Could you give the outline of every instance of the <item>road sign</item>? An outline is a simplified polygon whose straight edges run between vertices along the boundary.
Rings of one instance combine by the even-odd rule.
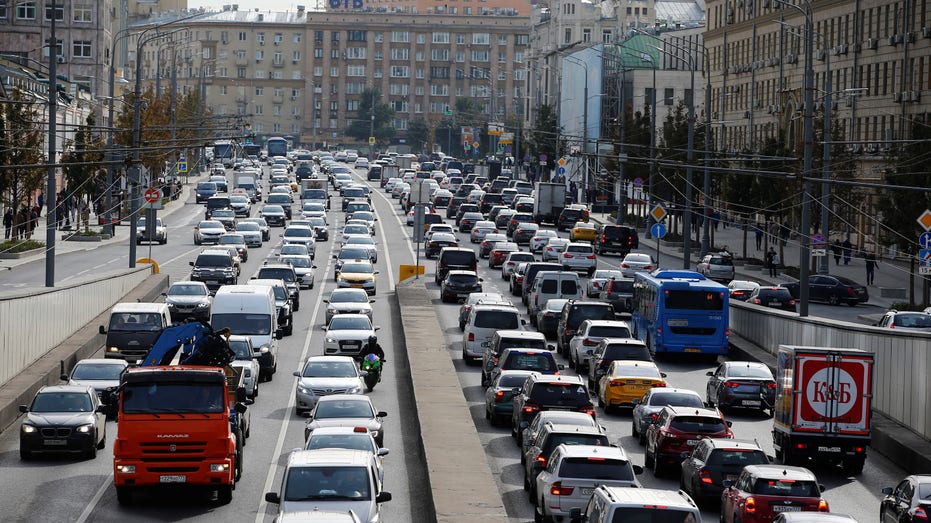
[[[827,239],[825,235],[821,233],[816,233],[811,237],[812,243],[812,247],[815,249],[824,249],[826,245]]]
[[[566,171],[565,167],[559,166],[556,171],[558,175],[564,175]]]
[[[655,238],[662,239],[667,233],[667,228],[664,224],[660,223],[656,223],[651,226],[651,235]]]
[[[919,236],[918,242],[922,249],[931,249],[931,232],[925,232]]]
[[[650,214],[656,222],[661,222],[668,214],[661,204],[657,204],[652,210],[651,208]]]
[[[368,140],[369,145],[373,145],[376,143],[376,139],[374,136],[370,136]]]
[[[463,146],[466,151],[467,151],[472,148],[470,143],[464,143]]]
[[[922,226],[925,231],[931,231],[931,210],[925,210],[922,215],[918,217],[917,222]]]
[[[931,275],[931,249],[921,249],[918,256],[919,258],[919,275]]]
[[[539,156],[539,160],[542,162],[546,162],[548,157],[547,156],[546,154],[542,154]]]
[[[643,186],[644,181],[642,178],[638,177],[636,178],[635,178],[633,182],[635,187],[639,187]]]
[[[565,158],[560,158],[557,163],[558,163],[558,165],[562,166],[566,165],[567,162]]]
[[[144,198],[147,203],[153,204],[161,200],[161,194],[159,190],[155,188],[147,188],[144,193]]]
[[[477,141],[472,143],[472,147],[476,149],[476,151],[479,147],[479,143]]]
[[[824,248],[813,248],[811,252],[811,256],[814,257],[822,257],[826,256],[827,250]]]
[[[186,161],[182,160],[178,162],[177,167],[177,171],[180,173],[184,173],[188,172],[188,164]]]

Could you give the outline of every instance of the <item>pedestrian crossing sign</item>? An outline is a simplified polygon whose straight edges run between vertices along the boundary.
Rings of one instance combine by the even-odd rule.
[[[187,161],[183,160],[178,162],[177,167],[177,171],[181,173],[185,173],[188,172],[188,165]]]

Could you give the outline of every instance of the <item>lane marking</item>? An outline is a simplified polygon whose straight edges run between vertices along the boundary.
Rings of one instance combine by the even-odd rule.
[[[85,523],[95,509],[103,495],[113,483],[113,475],[111,471],[106,480],[97,491],[77,520],[76,523]]]

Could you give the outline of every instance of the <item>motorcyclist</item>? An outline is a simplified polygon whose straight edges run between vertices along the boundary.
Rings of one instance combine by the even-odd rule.
[[[377,342],[377,336],[370,336],[368,340],[368,345],[366,350],[366,354],[373,354],[377,356],[383,362],[381,363],[386,363],[385,353],[383,349]]]

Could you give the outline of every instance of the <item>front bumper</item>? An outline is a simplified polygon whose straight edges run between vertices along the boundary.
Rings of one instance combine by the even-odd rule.
[[[228,485],[234,485],[235,468],[233,456],[207,458],[195,460],[162,461],[152,462],[146,460],[114,457],[114,485],[119,486],[148,486],[172,484],[205,485],[211,486]],[[211,466],[223,469],[218,472],[211,472]]]
[[[93,430],[86,433],[77,432],[75,427],[36,427],[36,432],[26,433],[20,428],[20,449],[29,452],[82,452],[90,450],[96,445]]]

